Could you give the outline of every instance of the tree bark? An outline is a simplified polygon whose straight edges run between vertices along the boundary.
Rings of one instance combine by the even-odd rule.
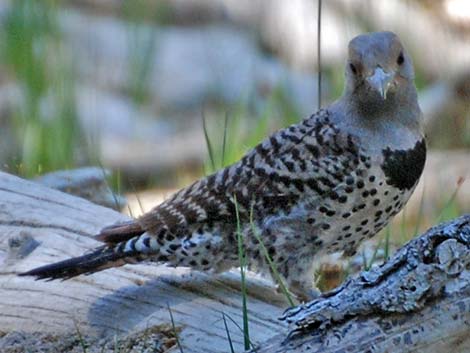
[[[440,352],[470,352],[470,248],[470,214],[446,223],[438,225],[404,246],[385,264],[373,270],[361,274],[330,293],[326,293],[316,300],[287,310],[281,318],[290,324],[289,333],[279,335],[262,345],[258,352],[310,352],[335,353],[344,352]]]

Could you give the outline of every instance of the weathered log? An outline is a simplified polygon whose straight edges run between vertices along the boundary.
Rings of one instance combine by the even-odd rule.
[[[243,349],[241,332],[231,320],[241,326],[241,305],[238,276],[234,273],[213,277],[185,270],[147,264],[128,266],[62,282],[45,282],[17,277],[17,273],[37,266],[80,254],[98,245],[92,237],[103,225],[126,219],[123,215],[80,199],[0,172],[0,352],[12,342],[25,341],[33,346],[54,334],[62,343],[51,343],[56,351],[72,351],[69,346],[78,345],[77,340],[69,338],[78,333],[94,344],[87,352],[100,352],[100,347],[116,337],[132,337],[132,342],[143,342],[149,338],[166,342],[176,350],[176,346],[167,332],[171,331],[170,314],[171,309],[184,352],[230,352],[222,314],[226,314],[229,331],[237,353]],[[249,310],[251,341],[263,352],[463,352],[470,351],[470,338],[467,334],[470,324],[470,214],[446,224],[439,225],[403,247],[384,265],[350,280],[335,291],[323,294],[318,300],[285,311],[282,322],[277,320],[285,304],[267,283],[256,279],[249,280]],[[155,331],[147,333],[149,327]]]
[[[447,223],[436,226],[403,247],[388,261],[382,266],[361,274],[330,293],[325,293],[315,301],[286,310],[282,318],[291,325],[288,335],[282,334],[265,343],[257,352],[325,352],[395,352],[470,352],[470,244],[470,214]]]
[[[134,265],[108,270],[89,276],[83,276],[67,281],[36,281],[27,277],[18,277],[17,273],[83,253],[99,245],[92,237],[105,225],[127,219],[123,215],[79,198],[0,172],[0,351],[4,352],[6,348],[2,346],[21,340],[31,343],[54,334],[56,340],[68,340],[79,333],[87,338],[87,344],[98,338],[113,342],[115,336],[125,336],[130,333],[143,332],[149,327],[171,326],[169,309],[173,314],[175,326],[180,329],[179,338],[185,352],[228,352],[230,348],[222,315],[226,314],[226,321],[235,349],[240,352],[243,348],[243,335],[237,326],[242,327],[242,312],[239,277],[236,272],[218,276],[210,276],[180,268],[170,268],[153,264]],[[248,313],[250,318],[251,340],[255,344],[270,338],[287,326],[277,319],[286,305],[268,282],[250,277],[249,283]],[[87,352],[101,352],[100,347],[90,347]],[[59,342],[54,351],[61,351]],[[64,352],[73,351],[69,346]]]

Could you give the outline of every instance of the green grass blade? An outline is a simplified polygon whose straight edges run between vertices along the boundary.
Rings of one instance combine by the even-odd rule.
[[[119,209],[119,203],[117,198],[118,197],[116,196],[121,194],[122,186],[121,173],[119,168],[116,172],[116,178],[117,192],[115,193],[111,187],[107,177],[105,168],[104,167],[101,162],[98,159],[97,163],[100,169],[103,176],[103,179],[107,187],[113,198],[114,203],[117,210]]]
[[[132,192],[135,196],[140,210],[141,214],[144,214],[145,213],[145,209],[144,209],[142,201],[133,182],[132,183],[129,179],[129,184],[132,190]],[[132,213],[130,208],[129,206],[129,210],[132,217]]]
[[[249,326],[248,314],[247,309],[247,293],[245,273],[246,263],[246,259],[244,251],[243,236],[241,230],[240,218],[238,205],[236,195],[234,195],[234,202],[236,215],[237,227],[238,254],[240,264],[241,284],[242,299],[243,323],[244,346],[245,350],[250,349]]]
[[[239,330],[243,335],[243,329],[230,315],[225,313],[226,318],[228,318]],[[251,350],[255,348],[254,344],[250,341]]]
[[[386,228],[385,238],[384,249],[384,261],[386,261],[389,259],[390,253],[390,247],[391,231],[391,227],[389,223]]]
[[[362,266],[365,271],[369,271],[368,266],[367,260],[364,249],[361,253],[362,261]]]
[[[226,111],[224,122],[223,140],[222,147],[222,152],[221,163],[221,167],[224,167],[225,165],[226,144],[227,139],[228,125],[228,120],[229,116],[227,112]]]
[[[172,329],[174,333],[175,337],[180,353],[184,353],[184,352],[179,340],[178,332],[177,332],[173,316],[169,303],[167,303],[167,307],[169,312],[171,321]]]
[[[382,246],[382,240],[380,240],[380,241],[375,248],[371,258],[365,269],[368,271],[372,268],[372,266],[376,260],[377,258],[378,251]],[[365,253],[363,250],[363,256],[365,259]]]
[[[295,306],[292,296],[280,275],[266,248],[257,230],[254,225],[253,218],[253,205],[250,210],[250,223],[252,230],[252,232],[258,242],[264,257],[268,263],[272,272],[274,278],[276,282],[280,287],[290,306]]]
[[[456,197],[461,187],[465,181],[465,177],[459,177],[455,191],[454,191],[449,199],[445,204],[440,213],[437,219],[437,223],[439,223],[443,221],[444,220],[444,216],[454,203]]]
[[[421,195],[420,204],[418,212],[418,216],[416,221],[415,228],[413,233],[413,237],[416,237],[419,231],[420,226],[423,218],[424,212],[424,206],[425,190],[425,186],[423,186],[422,194]]]
[[[87,345],[79,328],[78,323],[74,320],[73,320],[75,328],[77,333],[78,339],[80,343],[80,345],[82,349],[83,353],[87,353]]]
[[[207,147],[210,160],[212,169],[212,172],[216,170],[216,168],[213,150],[211,142],[209,136],[207,128],[205,115],[203,110],[202,115],[203,130],[206,144]]]
[[[402,211],[401,220],[401,228],[400,226],[401,238],[403,239],[407,239],[409,238],[409,234],[406,231],[406,209],[405,207]]]
[[[230,347],[230,351],[231,353],[235,353],[234,348],[231,337],[230,332],[228,328],[228,327],[225,315],[226,314],[222,313],[222,316],[226,333],[227,334],[227,338],[229,342]]]

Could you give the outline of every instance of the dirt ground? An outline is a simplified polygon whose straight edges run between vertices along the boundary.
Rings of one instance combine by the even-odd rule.
[[[0,332],[0,352],[3,353],[161,353],[166,352],[171,348],[177,344],[177,334],[171,325],[159,325],[150,327],[142,331],[129,334],[125,336],[116,336],[111,339],[97,339],[87,335],[83,335],[78,331],[72,334],[66,334],[56,335],[37,332],[33,333],[28,333],[15,331],[11,332]],[[176,332],[181,331],[177,327]]]

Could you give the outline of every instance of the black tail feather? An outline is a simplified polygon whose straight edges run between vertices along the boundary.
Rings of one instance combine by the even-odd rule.
[[[120,266],[132,261],[125,261],[125,258],[133,255],[135,255],[127,252],[119,252],[114,248],[102,247],[92,252],[78,257],[69,259],[48,265],[42,266],[20,274],[18,276],[33,276],[37,279],[43,279],[52,280],[59,279],[66,280],[82,274],[90,274],[107,268]]]

